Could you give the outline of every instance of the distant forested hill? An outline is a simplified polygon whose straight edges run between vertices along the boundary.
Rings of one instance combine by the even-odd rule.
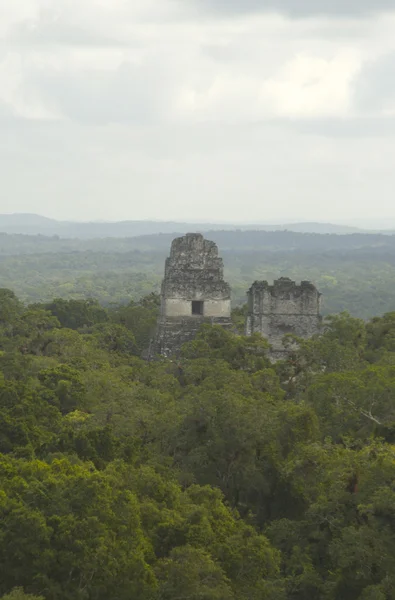
[[[200,231],[206,237],[216,242],[222,252],[226,250],[239,252],[262,251],[272,252],[291,251],[321,252],[336,251],[365,250],[378,253],[393,252],[395,245],[395,235],[357,233],[340,235],[334,234],[305,233],[288,231],[237,230],[233,231],[204,229]],[[91,239],[84,239],[62,238],[55,236],[12,234],[0,233],[0,255],[15,254],[56,253],[81,251],[110,252],[126,252],[134,250],[167,252],[173,239],[178,236],[185,235],[183,231],[179,230],[174,232],[130,237],[110,237]]]
[[[303,234],[294,232],[230,231],[205,232],[206,237],[217,242],[225,264],[225,274],[232,287],[234,305],[244,304],[247,290],[254,280],[272,280],[281,276],[288,276],[298,281],[306,279],[313,281],[324,295],[323,314],[336,313],[346,310],[356,316],[365,318],[395,310],[395,236],[370,234],[335,235]],[[55,297],[70,298],[92,297],[105,305],[116,303],[124,304],[158,290],[163,276],[164,264],[174,233],[128,238],[113,238],[86,240],[63,239],[55,237],[0,234],[0,287],[13,289],[24,302],[47,301]]]
[[[362,231],[355,227],[325,223],[315,223],[308,222],[302,223],[262,224],[242,224],[188,223],[153,221],[144,221],[132,220],[116,222],[81,222],[59,221],[33,214],[2,214],[0,218],[0,233],[57,236],[64,238],[77,238],[90,239],[112,237],[130,237],[163,233],[173,234],[175,232],[185,233],[191,231],[224,230],[265,230],[270,231],[285,230],[310,233],[328,233],[345,234]]]

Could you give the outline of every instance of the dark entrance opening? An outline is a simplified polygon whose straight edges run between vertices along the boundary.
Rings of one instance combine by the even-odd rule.
[[[192,301],[192,315],[203,315],[204,313],[204,302],[202,301]]]

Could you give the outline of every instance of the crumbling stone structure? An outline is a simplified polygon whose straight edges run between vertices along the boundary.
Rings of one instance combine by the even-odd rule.
[[[161,290],[161,310],[155,339],[152,341],[149,353],[151,359],[158,355],[167,356],[178,356],[181,346],[186,342],[194,339],[203,323],[216,324],[232,329],[231,314],[231,294],[230,287],[223,279],[223,261],[218,255],[218,248],[214,242],[204,239],[202,235],[192,233],[173,240],[170,255],[166,260],[165,273]]]
[[[164,277],[161,290],[161,308],[156,334],[150,345],[148,356],[151,360],[157,355],[177,357],[183,344],[194,339],[203,323],[216,324],[233,331],[231,316],[231,291],[223,276],[223,262],[218,253],[218,248],[214,242],[204,239],[201,234],[191,233],[172,241],[170,255],[166,260]],[[248,337],[257,332],[267,338],[271,346],[270,356],[274,360],[282,358],[289,349],[284,346],[283,337],[287,334],[293,334],[302,338],[308,338],[319,332],[321,327],[320,304],[321,295],[312,283],[303,280],[300,286],[288,278],[281,278],[270,285],[267,281],[255,282],[248,292],[248,311],[245,333]]]
[[[267,338],[272,348],[271,355],[273,359],[278,359],[283,357],[287,350],[283,343],[283,337],[287,334],[293,334],[302,338],[308,338],[319,332],[321,327],[320,304],[321,295],[311,282],[303,281],[298,285],[289,278],[280,278],[271,285],[266,281],[256,281],[248,291],[248,315],[246,321],[246,335],[251,335],[257,331]]]

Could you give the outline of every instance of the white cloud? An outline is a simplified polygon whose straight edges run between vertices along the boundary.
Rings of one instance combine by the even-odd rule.
[[[362,72],[355,90],[355,98],[356,104],[360,111],[373,114],[378,114],[382,116],[392,116],[395,112],[395,81],[394,77],[395,67],[395,52],[391,52],[366,63]]]
[[[27,119],[33,119],[44,120],[58,118],[60,117],[59,113],[49,109],[41,100],[39,89],[35,88],[28,92],[26,85],[26,61],[19,53],[8,53],[0,59],[0,102],[7,106],[9,113],[15,117],[19,117]]]
[[[285,65],[277,76],[264,82],[262,90],[263,96],[269,98],[274,114],[281,117],[320,117],[327,116],[344,117],[352,113],[352,86],[361,66],[361,61],[356,53],[347,51],[340,51],[333,57],[328,59],[305,55],[298,55]]]

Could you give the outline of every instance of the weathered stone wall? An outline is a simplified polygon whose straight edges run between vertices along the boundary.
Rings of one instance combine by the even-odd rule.
[[[230,287],[223,279],[223,261],[218,255],[218,249],[215,243],[206,239],[200,234],[188,234],[172,241],[170,254],[165,263],[165,274],[161,289],[161,311],[155,339],[151,345],[150,357],[159,354],[166,356],[177,355],[183,343],[193,339],[203,323],[218,324],[227,328],[231,328],[231,312]],[[203,302],[202,309],[202,314],[193,314],[192,302],[196,301]]]
[[[160,319],[158,323],[156,336],[151,345],[149,354],[149,358],[152,359],[159,355],[176,358],[180,353],[183,344],[192,340],[195,338],[203,324],[215,325],[219,325],[230,331],[234,330],[230,318],[208,318],[204,317],[198,318],[187,317],[185,318],[170,318]]]
[[[165,274],[161,289],[162,299],[162,314],[167,315],[167,310],[171,310],[171,316],[178,316],[176,312],[178,306],[179,314],[185,315],[186,305],[193,300],[208,301],[214,302],[217,307],[225,304],[225,308],[216,310],[224,316],[230,316],[230,287],[223,279],[223,261],[218,255],[218,249],[215,243],[204,239],[201,234],[188,234],[172,241],[170,256],[166,259]]]
[[[293,334],[303,338],[308,338],[320,331],[321,322],[320,309],[320,303],[321,295],[312,283],[304,281],[299,285],[287,278],[282,278],[269,285],[268,281],[255,282],[248,292],[248,314],[246,322],[246,336],[258,332],[267,338],[272,347],[272,355],[277,358],[281,356],[285,351],[282,339],[285,334]]]

